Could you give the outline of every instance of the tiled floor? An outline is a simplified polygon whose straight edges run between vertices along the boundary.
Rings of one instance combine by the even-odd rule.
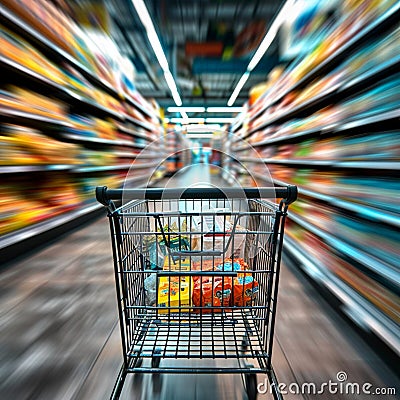
[[[111,391],[121,363],[119,331],[115,298],[110,241],[106,216],[64,237],[58,242],[10,266],[0,274],[0,298],[1,302],[0,325],[0,399],[9,400],[88,400],[107,399]],[[375,386],[394,386],[399,384],[394,375],[364,343],[346,322],[328,306],[311,285],[286,262],[283,267],[280,292],[274,363],[280,381],[288,384],[294,382],[313,382],[317,384],[334,380],[338,371],[345,371],[352,382],[369,382]],[[212,399],[246,399],[240,376],[194,376],[170,375],[161,377],[147,375],[128,377],[121,399],[169,399],[173,400]],[[191,170],[172,181],[171,185],[198,185],[200,181],[210,180],[218,184],[218,179],[206,175],[207,168],[203,165],[200,171]],[[364,399],[353,395],[300,395],[288,394],[284,399]],[[260,395],[260,399],[271,397]]]

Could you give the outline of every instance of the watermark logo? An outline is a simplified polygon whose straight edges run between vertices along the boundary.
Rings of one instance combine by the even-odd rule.
[[[397,392],[396,387],[375,387],[369,382],[360,383],[354,382],[350,382],[348,375],[345,371],[339,371],[336,375],[336,379],[317,384],[312,382],[305,382],[301,384],[294,382],[288,384],[286,383],[279,383],[276,388],[274,385],[269,386],[267,378],[257,386],[258,393],[262,394],[273,393],[275,390],[282,395],[292,394],[305,395],[341,394],[348,395],[353,395],[368,396],[396,396]]]
[[[348,377],[346,372],[342,371],[341,371],[337,373],[336,377],[338,382],[343,382],[347,381]]]

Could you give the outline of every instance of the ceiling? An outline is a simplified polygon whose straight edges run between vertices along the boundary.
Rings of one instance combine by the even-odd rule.
[[[144,0],[163,48],[184,106],[225,106],[237,83],[245,71],[250,60],[273,20],[283,1],[277,0],[236,1],[230,0]],[[175,106],[172,96],[144,29],[131,0],[106,0],[105,4],[112,21],[112,35],[122,53],[131,59],[136,69],[136,87],[146,97],[155,98],[161,107]],[[278,40],[276,39],[250,76],[233,106],[240,106],[247,100],[249,88],[264,80],[268,73],[278,62]],[[189,116],[205,116],[198,113]]]

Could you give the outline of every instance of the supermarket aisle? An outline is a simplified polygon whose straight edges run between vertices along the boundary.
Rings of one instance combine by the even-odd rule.
[[[107,221],[103,218],[73,232],[54,244],[2,271],[0,277],[1,320],[0,325],[1,344],[0,361],[0,399],[34,400],[77,399],[83,400],[105,399],[111,390],[121,362],[110,245]],[[352,382],[369,382],[375,387],[396,386],[395,377],[344,321],[329,308],[311,285],[285,264],[282,275],[274,364],[280,380],[286,384],[312,382],[317,384],[334,380],[338,371],[345,371]],[[229,376],[166,376],[161,379],[154,376],[128,377],[122,399],[245,399],[240,378]],[[199,165],[172,179],[169,183],[188,186],[203,181],[218,184],[218,178],[207,174],[207,166]],[[299,396],[289,395],[284,398],[318,398],[309,395]],[[350,399],[355,397],[336,394],[334,399]]]

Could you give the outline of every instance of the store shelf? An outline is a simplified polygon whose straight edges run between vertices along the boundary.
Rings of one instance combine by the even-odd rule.
[[[0,107],[0,112],[5,122],[8,122],[20,124],[26,126],[44,128],[42,127],[48,128],[59,129],[69,127],[67,128],[72,128],[72,125],[64,121],[50,118],[36,114],[26,112],[6,107]]]
[[[378,170],[396,171],[400,170],[400,162],[394,161],[380,161],[376,162],[367,160],[361,161],[348,161],[326,160],[314,160],[308,159],[309,160],[295,159],[267,159],[257,158],[245,157],[237,159],[242,162],[260,163],[271,164],[294,165],[316,167],[326,167],[338,169],[364,169],[373,170],[380,169]]]
[[[98,172],[111,171],[126,170],[130,168],[131,164],[120,164],[122,165],[102,166],[86,166],[73,169],[73,172],[78,173],[89,173]]]
[[[341,95],[346,96],[349,91],[356,91],[364,89],[370,85],[376,83],[378,80],[387,78],[391,74],[398,72],[400,68],[400,55],[396,55],[389,60],[388,60],[361,74],[356,74],[356,76],[348,79],[339,87],[338,94]]]
[[[400,163],[394,152],[384,151],[387,140],[384,134],[388,132],[395,148],[395,133],[400,130],[400,110],[380,107],[373,107],[375,98],[368,102],[367,93],[374,90],[382,96],[393,96],[394,90],[389,87],[390,80],[400,69],[400,54],[394,47],[394,37],[389,38],[385,48],[386,33],[393,33],[397,29],[400,16],[400,3],[398,2],[379,17],[375,17],[362,27],[332,54],[318,54],[326,58],[291,87],[280,85],[282,79],[250,108],[245,119],[241,116],[237,118],[231,128],[231,132],[236,132],[238,127],[249,122],[249,129],[239,130],[241,137],[230,137],[232,153],[228,162],[230,170],[246,176],[251,176],[260,184],[268,184],[269,178],[256,167],[276,163],[277,174],[290,166],[290,171],[314,169],[350,177],[348,185],[357,185],[357,176],[366,184],[365,178],[382,179],[382,186],[387,178],[390,185],[394,182],[393,177],[399,175]],[[395,297],[400,286],[391,237],[385,243],[386,236],[400,228],[400,219],[396,210],[392,208],[393,198],[388,199],[387,210],[380,208],[385,206],[367,198],[353,199],[350,193],[343,198],[332,182],[328,194],[318,193],[318,186],[305,183],[299,187],[299,194],[315,207],[321,204],[329,204],[335,220],[332,224],[336,229],[326,227],[307,215],[290,211],[289,219],[297,224],[296,231],[302,230],[317,237],[329,246],[329,251],[380,284],[386,286],[388,294]],[[310,251],[306,251],[305,242],[295,240],[287,236],[285,240],[285,249],[295,257],[310,276],[328,287],[345,305],[345,310],[359,325],[367,327],[378,335],[399,353],[400,340],[398,326],[376,306],[361,295],[338,275],[334,274],[325,267],[322,249],[315,247],[315,259]],[[368,229],[376,228],[377,241],[381,236],[382,242],[376,249],[363,243],[362,237],[350,236],[355,227],[343,232],[340,218],[344,218],[362,231],[363,221]],[[349,145],[338,157],[313,151],[314,147],[309,148],[308,159],[295,149],[306,149],[308,138],[315,144],[315,150],[323,148],[326,139],[330,139],[326,149]],[[369,60],[367,70],[364,60],[372,43],[383,44],[381,56],[377,53],[376,59]],[[374,152],[373,143],[379,139],[377,135],[382,135],[383,143]],[[297,144],[285,147],[290,153],[278,154],[281,149],[280,144]],[[346,157],[347,150],[358,147],[352,156]],[[290,100],[289,94],[298,97],[289,104],[282,103]],[[385,244],[390,247],[390,254],[385,256]],[[341,19],[331,33],[337,28],[343,28]],[[286,183],[274,179],[274,184],[281,185]],[[257,156],[252,147],[265,156]],[[306,95],[304,88],[308,93],[308,99],[297,96]],[[354,13],[365,11],[361,6]],[[392,192],[392,186],[388,186],[387,194]],[[293,72],[289,67],[284,76]],[[330,109],[325,107],[335,105],[329,116]],[[259,172],[246,171],[246,167]],[[271,127],[271,133],[263,130]],[[323,108],[323,113],[314,114]],[[241,161],[245,163],[244,168],[240,166]],[[371,68],[370,60],[376,65]],[[369,135],[364,142],[360,139]],[[357,146],[356,135],[360,140]],[[345,143],[347,137],[352,139]],[[362,154],[357,154],[365,148]]]
[[[154,167],[159,165],[161,163],[157,162],[154,162],[150,163],[145,163],[139,164],[141,163],[135,163],[131,164],[130,169],[142,169]]]
[[[290,253],[298,262],[297,264],[314,280],[324,286],[334,294],[345,306],[344,310],[349,316],[353,320],[360,326],[367,328],[383,340],[395,351],[399,354],[400,344],[400,339],[398,327],[396,324],[380,311],[361,295],[335,275],[322,263],[311,258],[307,251],[302,248],[301,244],[286,235],[284,242],[284,251]]]
[[[364,89],[375,83],[379,79],[386,77],[391,73],[397,72],[400,67],[400,56],[398,56],[360,75],[355,78],[351,78],[347,81],[338,83],[332,86],[328,89],[297,105],[292,108],[287,109],[251,130],[242,138],[245,139],[258,131],[291,119],[295,117],[300,117],[306,113],[311,114],[315,111],[350,96],[359,90]]]
[[[154,117],[153,116],[150,110],[149,110],[141,104],[129,96],[128,95],[124,95],[124,99],[130,104],[133,106],[143,114],[150,118]]]
[[[382,128],[383,124],[390,123],[389,127],[396,128],[395,121],[399,127],[400,119],[400,109],[395,110],[389,111],[369,116],[359,118],[358,116],[352,117],[352,118],[333,128],[335,131],[339,132],[355,130],[366,127],[377,126],[377,128]]]
[[[0,166],[0,174],[15,174],[31,172],[35,172],[56,171],[68,171],[76,167],[73,165],[12,165],[8,166]]]
[[[137,154],[131,153],[129,152],[117,151],[112,153],[117,157],[124,158],[135,159],[137,156]]]
[[[102,207],[101,205],[96,203],[84,205],[76,210],[74,210],[33,225],[19,230],[15,232],[2,236],[0,240],[0,249],[3,249],[7,247],[36,236],[55,228],[75,219],[99,209]]]
[[[78,143],[86,143],[103,145],[116,146],[120,146],[136,148],[142,149],[146,147],[146,145],[137,143],[133,143],[128,141],[118,140],[112,140],[99,138],[95,137],[83,136],[72,134],[62,133],[62,137],[70,141]]]
[[[5,69],[10,72],[14,74],[18,74],[19,76],[27,78],[33,82],[41,86],[42,90],[47,89],[64,96],[68,93],[62,85],[56,83],[48,78],[8,58],[0,55],[0,68]]]
[[[148,141],[152,141],[152,138],[145,134],[134,130],[126,127],[122,125],[118,125],[118,129],[123,133],[125,133],[131,136],[148,140]]]
[[[90,112],[95,115],[98,115],[111,117],[120,121],[124,121],[124,118],[122,114],[115,111],[100,104],[98,104],[91,100],[79,95],[71,90],[66,89],[66,93],[68,94],[70,103],[69,104],[70,106],[74,105],[74,106],[79,108],[79,113]]]
[[[162,152],[158,153],[148,153],[140,154],[137,158],[136,156],[136,160],[145,159],[162,159],[167,156],[167,154]]]
[[[339,168],[359,169],[378,170],[395,171],[399,172],[400,168],[400,162],[392,161],[385,162],[383,161],[372,161],[366,160],[364,161],[340,161],[334,163],[334,167]]]
[[[305,101],[302,103],[297,105],[292,108],[286,109],[270,119],[265,121],[261,124],[248,132],[243,138],[244,139],[252,135],[252,134],[269,126],[275,125],[280,123],[291,119],[295,117],[300,117],[304,115],[304,113],[311,114],[315,111],[335,102],[335,97],[337,97],[338,91],[342,83],[339,83]]]
[[[350,211],[363,217],[384,223],[388,225],[400,228],[400,219],[398,215],[385,210],[380,210],[376,208],[359,203],[354,203],[350,201],[344,200],[307,189],[301,186],[297,186],[299,191],[299,195],[304,195],[314,199],[321,200],[341,209]],[[246,170],[237,165],[233,165],[232,168],[241,174],[249,175],[261,181],[270,183],[271,181],[268,176],[255,172]],[[274,184],[278,186],[287,186],[288,183],[275,179],[273,179]]]
[[[125,121],[130,122],[135,125],[145,129],[151,132],[153,131],[153,127],[149,124],[141,121],[126,114],[124,114],[123,117]]]
[[[261,110],[251,117],[251,121],[258,117],[268,108],[272,105],[278,103],[287,95],[293,91],[306,86],[313,81],[319,76],[324,74],[331,70],[346,58],[348,57],[350,53],[358,47],[372,38],[386,28],[397,22],[400,16],[400,3],[397,2],[388,10],[382,15],[369,23],[359,32],[355,35],[337,50],[291,87],[280,94],[267,104],[263,106]]]
[[[239,122],[234,125],[232,125],[231,132],[233,133],[237,131],[241,128],[243,124],[243,120],[240,120]]]
[[[299,138],[303,139],[309,137],[332,134],[339,134],[343,132],[352,131],[348,133],[358,134],[361,129],[365,134],[365,129],[369,129],[368,133],[376,128],[375,127],[381,130],[385,127],[382,125],[391,124],[387,126],[393,130],[395,121],[399,122],[400,114],[400,110],[392,110],[394,111],[385,112],[359,119],[349,118],[346,122],[331,124],[302,131],[277,137],[275,138],[266,139],[256,143],[248,143],[244,146],[232,149],[233,151],[238,152],[244,151],[249,149],[252,147],[257,147],[279,143],[290,142],[297,142]]]
[[[237,159],[242,162],[261,163],[269,164],[300,165],[321,166],[325,167],[334,165],[334,161],[328,160],[299,160],[279,159],[275,159],[243,157]]]
[[[349,211],[359,215],[364,218],[375,220],[396,227],[400,227],[400,220],[399,216],[386,210],[382,210],[360,203],[356,203],[321,193],[319,193],[301,186],[297,186],[300,195],[304,195],[314,199],[321,200],[341,209]],[[279,186],[285,186],[289,183],[274,179],[274,183]],[[266,179],[260,174],[253,173],[251,174],[261,179]]]
[[[343,241],[308,222],[304,220],[299,216],[291,211],[290,219],[305,229],[309,231],[326,242],[329,245],[335,249],[340,253],[342,253],[366,267],[375,274],[384,278],[391,284],[400,288],[400,283],[398,277],[398,269],[361,250],[356,248],[348,243]]]
[[[0,67],[8,70],[17,75],[34,83],[38,92],[45,92],[46,94],[50,93],[52,96],[56,96],[70,104],[76,103],[75,105],[79,107],[80,111],[84,110],[86,111],[90,110],[97,115],[103,115],[112,117],[117,119],[123,121],[122,115],[91,100],[79,95],[68,88],[54,82],[48,78],[37,73],[24,66],[5,57],[0,56]]]

